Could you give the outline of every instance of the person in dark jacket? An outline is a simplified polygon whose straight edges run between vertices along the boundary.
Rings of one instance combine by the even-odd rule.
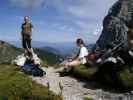
[[[25,51],[25,54],[30,53],[32,53],[31,41],[32,39],[31,40],[32,34],[32,30],[33,26],[29,20],[29,17],[27,16],[24,17],[24,22],[21,27],[22,29],[21,33],[22,37],[22,45]]]

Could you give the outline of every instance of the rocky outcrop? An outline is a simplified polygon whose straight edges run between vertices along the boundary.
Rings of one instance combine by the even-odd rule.
[[[96,48],[106,49],[108,46],[109,45],[113,46],[113,47],[118,44],[122,42],[123,43],[123,47],[125,48],[129,46],[128,43],[128,38],[129,40],[128,35],[129,35],[128,32],[130,29],[131,28],[133,28],[133,0],[118,0],[111,8],[108,13],[108,15],[104,18],[103,25],[103,30],[101,35],[96,44]]]
[[[37,55],[38,54],[32,53],[33,57],[31,58],[30,58],[27,56],[24,55],[26,54],[22,54],[16,57],[16,59],[12,61],[12,65],[13,64],[20,66],[23,66],[25,63],[27,59],[29,59],[33,60],[35,62],[32,62],[36,65],[41,65],[42,61],[41,60]]]
[[[96,75],[101,82],[102,80],[106,83],[110,84],[116,88],[118,89],[122,89],[122,91],[128,91],[133,90],[133,81],[132,83],[133,75],[132,77],[133,73],[133,57],[132,53],[133,47],[133,0],[118,0],[110,9],[107,16],[106,15],[103,21],[103,28],[101,36],[99,38],[96,43],[94,50],[97,50],[97,48],[101,50],[104,50],[105,52],[102,56],[101,58],[105,55],[107,50],[107,58],[109,58],[113,56],[115,58],[121,58],[121,61],[124,61],[124,63],[119,62],[119,61],[116,63],[108,62],[101,65],[100,66],[98,71],[96,74]],[[121,44],[118,50],[113,51],[113,53],[111,52],[113,54],[108,53],[108,51],[115,47],[119,46],[119,44]],[[106,60],[105,58],[104,60]]]

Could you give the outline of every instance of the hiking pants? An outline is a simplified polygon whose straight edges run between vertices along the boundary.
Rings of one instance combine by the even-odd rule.
[[[22,45],[24,49],[28,49],[27,48],[31,49],[31,38],[29,37],[27,38],[23,37],[22,41]]]

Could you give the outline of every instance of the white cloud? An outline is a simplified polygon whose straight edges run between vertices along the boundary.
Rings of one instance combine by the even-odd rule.
[[[32,9],[37,9],[43,7],[45,4],[45,0],[9,0],[9,1],[13,7],[25,8]]]
[[[12,5],[12,6],[21,8],[32,9],[47,9],[47,12],[43,13],[46,14],[45,16],[47,16],[47,14],[52,13],[52,12],[49,12],[49,8],[50,10],[53,9],[53,13],[58,13],[56,17],[56,14],[53,19],[53,16],[49,16],[52,20],[51,22],[42,22],[46,19],[41,20],[41,18],[38,23],[40,25],[45,26],[60,32],[70,32],[71,35],[71,32],[77,32],[81,33],[80,36],[85,36],[83,37],[88,38],[89,37],[93,39],[96,38],[97,35],[98,37],[101,31],[102,21],[104,17],[107,13],[112,4],[118,0],[9,0]],[[42,13],[44,12],[40,12]],[[46,25],[47,24],[49,25]],[[87,34],[88,33],[90,34]]]
[[[90,18],[92,19],[97,17],[98,18],[102,16],[100,15],[104,16],[107,12],[108,10],[114,2],[118,1],[116,0],[99,0],[101,1],[93,0],[79,0],[76,2],[81,2],[75,5],[73,5],[68,8],[68,12],[69,12],[75,16],[81,18]]]
[[[101,27],[102,23],[102,21],[104,17],[107,13],[109,9],[112,5],[113,3],[117,1],[118,0],[98,0],[100,1],[94,0],[67,0],[69,1],[65,0],[54,0],[51,2],[48,1],[50,0],[46,0],[46,5],[53,6],[54,6],[55,9],[61,13],[63,18],[64,18],[65,21],[66,19],[71,22],[78,26],[78,30],[79,29],[84,32],[88,32],[94,30],[98,29],[97,28],[97,27]]]
[[[104,17],[108,12],[109,8],[113,5],[113,3],[117,1],[118,0],[98,0],[100,1],[94,0],[68,0],[69,3],[68,4],[66,0],[52,0],[54,1],[46,4],[53,6],[55,6],[53,7],[63,15],[63,19],[66,20],[66,19],[71,22],[78,27],[76,28],[78,29],[72,29],[76,31],[75,32],[79,31],[80,35],[80,36],[84,36],[86,38],[94,39],[94,40],[98,38],[101,32],[102,28],[102,22]],[[68,23],[64,23],[62,24],[66,24],[61,27],[62,28],[67,30],[68,28],[66,27]],[[69,2],[71,1],[72,3]],[[72,27],[74,26],[69,26]]]

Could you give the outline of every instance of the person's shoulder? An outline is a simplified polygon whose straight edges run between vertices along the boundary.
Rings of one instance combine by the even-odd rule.
[[[27,23],[32,25],[32,22],[29,22]]]
[[[85,51],[86,49],[86,47],[81,47],[81,51]]]
[[[84,45],[81,49],[87,49]]]
[[[30,23],[29,23],[32,28],[33,26],[32,22],[31,21]]]
[[[32,22],[29,22],[29,24],[32,24]]]
[[[86,52],[87,51],[88,53],[88,50],[85,46],[81,48],[81,50]]]

